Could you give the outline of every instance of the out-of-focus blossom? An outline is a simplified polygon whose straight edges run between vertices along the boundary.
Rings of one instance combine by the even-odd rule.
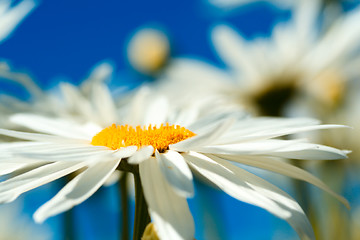
[[[26,216],[21,213],[21,206],[19,201],[13,203],[6,206],[0,206],[0,239],[5,240],[27,240],[31,239],[38,240],[46,240],[51,239],[51,236],[49,230],[43,226],[36,225],[33,221]]]
[[[299,132],[342,127],[338,125],[319,125],[318,121],[311,119],[294,119],[250,118],[232,112],[213,114],[198,119],[194,113],[197,109],[186,109],[182,112],[171,108],[165,98],[140,93],[134,100],[129,113],[131,125],[113,125],[100,131],[100,127],[73,124],[61,119],[52,119],[30,114],[13,115],[11,121],[45,134],[12,131],[1,129],[1,134],[31,141],[4,143],[0,145],[4,154],[1,158],[5,165],[7,160],[16,161],[17,165],[11,168],[1,168],[9,172],[33,165],[31,170],[2,182],[0,186],[0,202],[11,202],[24,192],[80,169],[85,169],[73,179],[54,197],[37,210],[34,216],[36,221],[41,222],[47,218],[67,210],[87,199],[108,179],[112,172],[128,163],[139,164],[139,172],[150,215],[159,236],[164,239],[192,239],[194,235],[194,224],[186,199],[194,195],[192,170],[198,173],[234,198],[262,208],[287,221],[297,232],[302,237],[314,238],[312,228],[300,206],[288,195],[277,187],[231,163],[240,163],[280,173],[284,175],[309,182],[331,194],[347,206],[346,200],[332,191],[322,182],[311,174],[284,161],[287,158],[314,160],[345,158],[347,152],[301,140],[281,140],[277,137]]]
[[[230,10],[240,8],[246,5],[256,3],[266,2],[274,5],[278,7],[286,9],[290,9],[297,5],[297,1],[295,0],[208,0],[209,3],[214,6],[220,8],[218,9]],[[320,0],[324,5],[328,5],[332,8],[336,6],[346,2],[349,3],[355,3],[358,1],[356,0]],[[311,0],[306,0],[309,1],[313,1]]]
[[[313,1],[301,0],[296,2],[296,6],[293,10],[292,19],[285,23],[280,23],[276,25],[270,38],[257,38],[250,41],[245,39],[231,27],[226,25],[217,25],[212,32],[212,38],[215,49],[227,66],[226,70],[216,68],[210,65],[199,61],[182,59],[173,62],[161,78],[170,79],[167,89],[174,89],[169,95],[176,94],[176,84],[188,86],[177,95],[193,93],[193,98],[219,94],[232,103],[246,105],[252,112],[269,115],[280,115],[286,113],[292,101],[298,98],[308,98],[313,102],[312,106],[325,105],[329,108],[336,106],[344,95],[345,83],[360,76],[356,66],[359,66],[360,58],[356,53],[360,46],[360,28],[358,24],[360,20],[360,7],[354,9],[335,21],[328,30],[319,27],[320,9],[320,1]],[[166,85],[167,81],[162,82]]]
[[[211,4],[219,8],[228,10],[231,9],[237,8],[247,4],[259,2],[268,2],[276,5],[277,6],[285,8],[288,8],[292,6],[294,2],[294,0],[265,0],[261,1],[261,0],[256,1],[252,0],[208,0],[210,4]]]
[[[309,95],[314,101],[331,107],[339,103],[344,92],[344,85],[346,81],[359,77],[359,73],[356,69],[360,58],[355,51],[359,49],[360,29],[358,23],[360,19],[360,8],[357,8],[335,21],[329,29],[318,29],[320,1],[298,1],[293,13],[292,21],[276,25],[271,39],[256,39],[250,43],[246,41],[229,26],[217,26],[213,31],[213,40],[215,48],[224,61],[228,65],[238,84],[237,96],[244,96],[245,100],[251,104],[263,114],[277,114],[274,112],[267,112],[263,109],[271,109],[267,104],[274,104],[277,109],[286,108],[280,104],[288,104],[291,98],[295,98],[299,95],[304,94]]]
[[[36,1],[32,0],[24,0],[19,2],[16,6],[12,6],[12,3],[16,1],[8,0],[0,0],[0,43],[10,36],[11,33],[22,20],[37,6]]]
[[[34,82],[27,74],[14,72],[5,64],[1,64],[0,78],[19,84],[29,92],[30,96],[29,101],[24,101],[12,96],[6,95],[2,95],[0,101],[0,108],[2,112],[1,121],[2,126],[9,128],[16,127],[6,120],[10,114],[22,112],[28,112],[42,114],[54,117],[60,117],[70,119],[81,122],[88,121],[92,121],[102,126],[106,126],[115,121],[116,117],[115,103],[114,103],[110,92],[104,81],[109,79],[113,71],[112,65],[107,62],[103,62],[94,67],[87,79],[83,81],[81,85],[77,87],[69,83],[61,82],[56,88],[51,91],[44,91],[37,86]]]
[[[224,93],[233,87],[231,76],[226,72],[219,69],[203,61],[193,59],[179,58],[177,59],[171,59],[161,75],[156,82],[148,84],[147,85],[160,94],[164,94],[173,103],[178,104],[183,106],[195,104],[202,101],[212,101],[228,103],[228,99],[224,98],[223,93]],[[226,104],[222,104],[222,108],[226,106]]]
[[[151,28],[144,28],[137,31],[131,38],[127,47],[127,55],[129,62],[133,68],[140,72],[144,74],[153,74],[157,72],[166,62],[169,56],[170,52],[170,44],[168,38],[165,33],[157,29]]]

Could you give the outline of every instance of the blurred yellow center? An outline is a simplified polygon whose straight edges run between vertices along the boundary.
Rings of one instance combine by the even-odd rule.
[[[329,106],[333,106],[340,102],[344,96],[345,89],[344,78],[340,73],[340,71],[332,70],[327,70],[323,72],[317,76],[316,81],[311,82],[311,89],[314,95],[325,104]]]
[[[110,148],[114,150],[124,147],[132,146],[136,146],[139,148],[143,146],[147,146],[151,145],[160,152],[163,152],[168,149],[170,144],[174,144],[196,135],[194,133],[187,129],[178,125],[170,125],[170,127],[168,123],[166,125],[162,125],[159,127],[149,125],[147,128],[138,126],[135,128],[131,126],[125,125],[118,125],[112,124],[111,126],[104,129],[92,138],[91,144],[95,146],[105,146]]]

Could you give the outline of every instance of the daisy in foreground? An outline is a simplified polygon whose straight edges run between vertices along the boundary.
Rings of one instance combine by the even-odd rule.
[[[29,133],[0,129],[0,134],[27,140],[18,142],[2,143],[0,147],[2,153],[0,157],[1,174],[13,173],[8,179],[0,183],[0,203],[11,202],[24,192],[81,169],[82,171],[51,199],[37,210],[34,215],[35,221],[42,222],[49,217],[63,212],[84,201],[100,188],[115,169],[133,172],[135,180],[136,206],[135,214],[134,239],[139,239],[147,224],[152,221],[160,239],[193,239],[195,230],[194,223],[186,198],[194,196],[193,172],[200,174],[232,197],[244,202],[260,207],[285,220],[292,226],[302,239],[314,239],[313,230],[305,214],[297,202],[277,187],[237,166],[236,162],[265,169],[308,182],[330,193],[348,207],[347,201],[332,191],[321,181],[311,174],[284,161],[285,158],[314,160],[346,158],[347,152],[321,145],[310,143],[305,140],[282,140],[277,138],[285,135],[314,130],[344,127],[337,125],[319,125],[318,120],[308,119],[253,118],[234,113],[220,113],[197,118],[196,109],[170,113],[168,104],[165,99],[152,96],[151,101],[147,98],[136,98],[130,109],[129,119],[133,125],[112,125],[102,130],[93,125],[80,126],[59,120],[26,114],[18,114],[10,118],[13,122],[43,133]]]

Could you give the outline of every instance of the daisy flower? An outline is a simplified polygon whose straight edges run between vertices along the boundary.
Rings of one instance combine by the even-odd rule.
[[[338,18],[327,30],[316,28],[320,15],[320,1],[313,1],[301,0],[294,6],[292,19],[284,24],[276,24],[271,39],[256,39],[251,42],[246,41],[230,27],[224,25],[215,27],[212,34],[214,46],[220,56],[228,65],[239,85],[239,90],[244,89],[243,95],[253,104],[263,112],[272,107],[266,105],[270,102],[282,108],[287,106],[280,106],[288,101],[287,100],[293,98],[297,91],[303,92],[324,105],[334,105],[338,103],[343,94],[345,81],[359,76],[355,70],[360,59],[358,55],[353,53],[359,48],[360,30],[357,23],[360,19],[360,7],[355,9]],[[268,114],[278,114],[274,111],[264,112]]]
[[[320,20],[325,13],[321,11],[321,1],[300,0],[295,2],[290,21],[276,24],[270,37],[247,40],[236,30],[228,25],[218,25],[211,30],[212,41],[216,52],[226,65],[226,70],[217,68],[203,61],[191,59],[179,59],[172,62],[166,70],[162,78],[162,84],[168,85],[169,95],[182,95],[176,92],[174,86],[179,84],[188,86],[185,94],[194,93],[191,99],[217,94],[227,99],[229,104],[244,105],[252,112],[256,114],[277,116],[286,114],[292,109],[292,104],[298,100],[309,99],[312,107],[323,108],[334,108],[340,103],[345,93],[347,81],[359,78],[358,68],[360,61],[359,52],[360,28],[358,24],[360,20],[360,6],[333,21],[329,27],[319,24]],[[195,89],[189,92],[188,89]]]
[[[31,95],[29,101],[23,101],[12,96],[6,95],[2,95],[0,100],[0,109],[2,113],[0,120],[2,126],[8,128],[15,128],[16,126],[7,121],[7,116],[20,112],[29,112],[36,113],[53,117],[58,117],[75,120],[75,121],[84,122],[92,121],[102,126],[106,126],[115,121],[117,112],[113,98],[107,86],[104,82],[110,78],[113,71],[112,65],[107,62],[101,62],[94,67],[88,77],[82,82],[80,86],[75,86],[66,82],[60,82],[52,91],[43,91],[33,80],[30,76],[24,73],[15,72],[4,62],[0,67],[0,79],[19,84]]]
[[[0,144],[2,154],[0,158],[2,174],[14,172],[13,176],[0,183],[0,201],[4,203],[12,201],[24,192],[81,169],[82,171],[51,199],[37,210],[34,215],[35,221],[41,222],[49,217],[67,210],[89,198],[106,180],[116,169],[133,171],[135,178],[135,184],[141,185],[151,219],[160,239],[194,239],[195,226],[186,199],[194,195],[193,172],[199,174],[231,196],[239,200],[262,208],[287,221],[302,238],[314,239],[313,231],[307,218],[298,203],[287,194],[275,186],[238,166],[239,163],[261,168],[306,181],[330,193],[347,206],[347,201],[332,191],[321,181],[311,174],[284,161],[288,158],[314,160],[346,158],[346,152],[333,148],[308,142],[302,139],[292,140],[282,140],[277,137],[299,132],[342,127],[338,125],[319,125],[318,121],[311,119],[252,118],[234,113],[220,113],[197,118],[196,109],[181,111],[171,110],[166,99],[152,96],[138,95],[131,106],[128,119],[132,120],[132,125],[112,125],[102,130],[98,127],[70,125],[61,120],[26,114],[18,114],[11,117],[12,121],[42,133],[31,133],[0,129],[0,134],[18,138],[26,141]],[[16,174],[16,170],[25,168],[29,169],[20,174]],[[146,228],[146,219],[140,219]]]

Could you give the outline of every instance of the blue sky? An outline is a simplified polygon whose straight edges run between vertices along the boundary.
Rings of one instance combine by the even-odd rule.
[[[212,50],[209,35],[210,28],[218,23],[225,22],[231,23],[240,29],[242,33],[249,37],[268,34],[273,24],[282,19],[286,18],[286,13],[279,15],[280,11],[268,5],[264,4],[259,7],[254,4],[240,11],[226,12],[219,11],[202,1],[185,0],[176,2],[162,0],[148,1],[123,1],[109,0],[105,1],[85,0],[74,1],[70,0],[60,1],[41,1],[38,6],[18,28],[7,41],[0,45],[0,57],[9,61],[15,69],[28,71],[45,89],[50,85],[54,78],[65,77],[71,82],[79,83],[96,63],[105,59],[113,61],[117,69],[123,71],[128,71],[128,65],[124,53],[129,36],[137,29],[144,26],[154,26],[162,28],[168,33],[173,47],[171,52],[175,56],[190,55],[206,59],[216,64],[221,65]]]

